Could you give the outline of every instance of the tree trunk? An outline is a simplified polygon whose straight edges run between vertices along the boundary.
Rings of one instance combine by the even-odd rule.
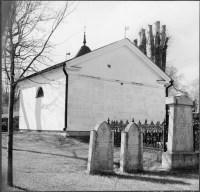
[[[139,48],[146,56],[146,42],[145,29],[141,29],[140,33],[139,31],[140,40],[139,44]]]
[[[155,62],[154,55],[154,39],[152,29],[152,25],[148,25],[149,27],[149,49],[150,57],[153,62]]]
[[[168,38],[169,40],[168,36],[165,40],[164,47],[163,45],[162,59],[162,64],[163,70],[165,73],[166,69],[166,62],[167,48]]]
[[[146,49],[146,45],[147,41],[146,40],[145,29],[142,29],[142,52],[146,55],[147,54]]]
[[[160,68],[161,68],[161,64],[160,51],[161,50],[160,45],[160,22],[158,21],[156,21],[155,26],[155,34],[156,32],[155,39],[155,64]]]
[[[166,59],[166,50],[164,50],[165,41],[166,37],[166,26],[164,25],[162,25],[161,38],[161,49],[160,53],[161,63],[161,68],[164,72],[165,71]]]
[[[14,83],[14,57],[12,53],[11,59],[10,76],[10,85],[9,102],[9,109],[8,114],[9,112],[8,121],[8,144],[7,142],[8,162],[7,179],[7,184],[12,187],[13,185],[13,113],[14,101],[15,89],[16,85]]]
[[[133,42],[136,47],[138,47],[138,43],[137,45],[138,41],[137,39],[133,39],[135,40]]]
[[[1,132],[2,130],[2,110],[3,112],[2,107],[2,61],[0,64],[0,122]],[[3,185],[1,184],[3,184],[2,179],[2,175],[1,176],[0,185],[1,189]],[[0,166],[0,173],[2,174],[2,166]],[[0,139],[2,142],[2,136],[0,133]],[[2,153],[1,151],[0,156]],[[2,52],[2,49],[1,50]]]
[[[161,46],[163,47],[165,42],[166,36],[166,25],[162,25],[161,38]]]
[[[8,171],[7,180],[8,186],[13,186],[13,113],[14,99],[14,95],[15,87],[11,85],[10,86],[9,103],[9,109],[8,126],[8,147],[7,145],[8,153]]]
[[[140,48],[142,44],[140,43],[142,43],[142,39],[141,35],[142,35],[141,31],[139,31],[139,43],[138,47]]]

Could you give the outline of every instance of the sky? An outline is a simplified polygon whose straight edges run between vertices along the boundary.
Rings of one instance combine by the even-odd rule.
[[[75,10],[67,17],[66,22],[61,25],[53,36],[53,41],[58,43],[63,42],[58,46],[56,48],[56,55],[53,59],[54,63],[63,62],[66,58],[69,59],[73,58],[83,44],[84,27],[86,26],[86,45],[92,50],[96,49],[117,41],[124,39],[126,25],[130,28],[126,31],[126,37],[133,41],[133,39],[139,39],[139,31],[143,28],[147,30],[148,25],[154,25],[155,21],[160,21],[160,25],[166,25],[167,33],[170,38],[167,54],[167,65],[170,64],[177,68],[179,72],[184,74],[185,79],[184,83],[190,82],[199,77],[199,1],[145,1],[81,1],[79,2],[75,2],[74,6],[77,6]],[[55,2],[58,7],[62,2]],[[70,52],[70,55],[66,56],[66,52]]]

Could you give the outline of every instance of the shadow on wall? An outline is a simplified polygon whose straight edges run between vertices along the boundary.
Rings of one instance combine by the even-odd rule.
[[[38,97],[37,99],[36,97],[35,108],[35,113],[36,127],[37,130],[42,130],[41,119],[41,113],[42,101],[43,97]]]
[[[42,100],[43,100],[45,96],[45,92],[43,92],[43,95],[39,97],[36,96],[35,107],[35,114],[36,126],[36,130],[46,130],[46,125],[45,123],[46,121],[41,118],[42,112],[43,111],[45,110],[49,112],[49,114],[53,112],[55,112],[56,109],[58,109],[63,106],[63,105],[64,104],[59,102],[59,97],[61,96],[60,92],[60,88],[53,87],[53,91],[57,94],[50,103],[46,104],[43,104]],[[38,95],[38,91],[39,89],[37,86],[36,88],[36,92]],[[43,124],[41,121],[43,120]],[[63,128],[64,125],[61,127]],[[46,98],[45,101],[47,101]],[[44,91],[43,88],[42,90]],[[63,98],[65,98],[64,96]],[[64,119],[63,122],[64,123]],[[61,128],[60,130],[62,130]]]
[[[26,125],[26,127],[29,131],[30,129],[30,128],[28,120],[26,113],[26,111],[24,105],[23,92],[20,94],[21,100],[20,99],[21,104],[21,108],[24,116],[24,118]]]

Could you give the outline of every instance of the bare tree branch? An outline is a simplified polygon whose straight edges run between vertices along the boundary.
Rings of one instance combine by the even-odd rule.
[[[68,6],[66,6],[69,4],[65,4],[67,5],[64,7],[63,13],[62,11],[58,16],[57,21],[56,19],[52,26],[52,29],[42,48],[40,52],[34,57],[30,63],[22,73],[19,77],[18,81],[16,83],[20,80],[21,77],[25,74],[28,69],[37,58],[41,55],[45,48],[48,42],[52,35],[59,25],[64,18],[65,16],[66,11]]]

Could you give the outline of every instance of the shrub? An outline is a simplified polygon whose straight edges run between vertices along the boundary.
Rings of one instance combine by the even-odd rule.
[[[8,119],[9,118],[5,117],[3,118],[2,119],[2,132],[7,132],[8,130]],[[16,115],[13,119],[13,131],[18,131],[19,129],[19,117],[17,116]]]

